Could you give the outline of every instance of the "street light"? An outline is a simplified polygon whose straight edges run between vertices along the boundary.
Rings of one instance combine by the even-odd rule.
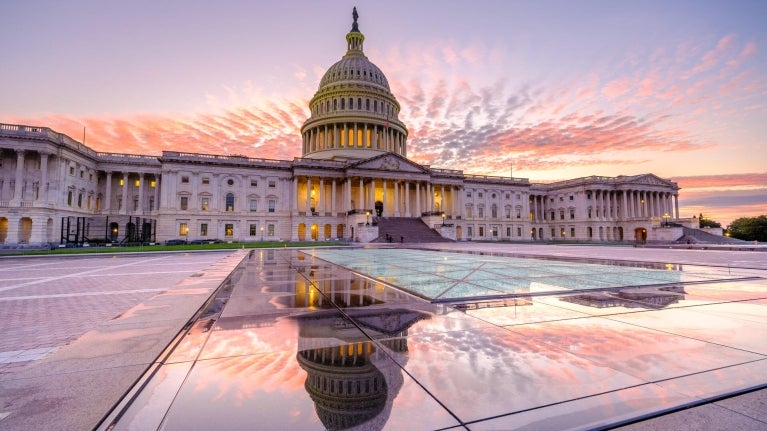
[[[264,239],[264,227],[262,226],[260,227],[261,235],[261,240],[263,243]]]
[[[443,212],[441,216],[442,218],[442,227],[446,226],[445,225],[445,218],[446,216],[444,212]]]
[[[663,217],[664,221],[664,224],[667,228],[669,225],[669,221],[670,215],[668,213],[664,213]]]
[[[366,225],[369,225],[369,221],[370,211],[366,211]]]

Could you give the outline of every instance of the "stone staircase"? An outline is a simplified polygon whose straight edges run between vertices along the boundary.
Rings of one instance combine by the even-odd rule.
[[[706,244],[749,244],[749,242],[734,238],[716,235],[698,229],[694,229],[685,227],[683,229],[683,236],[676,240],[678,241],[676,242],[697,244],[701,243]]]
[[[376,219],[379,231],[379,235],[377,239],[370,242],[379,243],[387,243],[387,234],[392,237],[392,242],[397,243],[401,242],[408,243],[443,242],[454,242],[451,240],[443,237],[433,229],[430,228],[419,218],[387,217],[378,217]]]

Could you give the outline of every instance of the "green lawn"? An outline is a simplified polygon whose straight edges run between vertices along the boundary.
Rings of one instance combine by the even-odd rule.
[[[157,252],[172,251],[195,250],[213,250],[250,248],[269,248],[302,247],[345,246],[349,244],[342,242],[331,241],[313,242],[285,242],[275,241],[273,242],[229,243],[182,245],[164,245],[112,247],[98,247],[58,248],[50,250],[0,250],[0,255],[53,255],[76,254],[109,253],[140,252]]]

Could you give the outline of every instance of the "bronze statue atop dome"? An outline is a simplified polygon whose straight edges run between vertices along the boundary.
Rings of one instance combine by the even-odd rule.
[[[353,20],[353,25],[351,31],[354,32],[359,32],[358,23],[357,21],[359,16],[356,9],[356,5],[354,8],[353,6],[353,14],[352,12]]]

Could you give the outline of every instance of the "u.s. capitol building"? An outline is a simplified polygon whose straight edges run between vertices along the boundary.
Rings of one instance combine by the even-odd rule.
[[[519,178],[467,174],[460,170],[442,169],[416,163],[407,158],[408,128],[399,117],[400,107],[383,72],[363,54],[364,36],[359,30],[355,11],[353,27],[346,36],[347,50],[342,59],[329,67],[309,105],[311,114],[301,128],[301,158],[282,160],[164,151],[161,156],[103,153],[43,126],[0,124],[0,244],[86,242],[161,242],[171,239],[216,239],[239,242],[276,240],[293,241],[347,240],[366,242],[382,238],[384,227],[396,230],[397,223],[416,220],[442,237],[455,240],[570,241],[620,241],[671,240],[670,231],[659,227],[679,220],[677,183],[650,174],[612,177],[594,176],[542,184]],[[386,234],[397,241],[408,239]]]

